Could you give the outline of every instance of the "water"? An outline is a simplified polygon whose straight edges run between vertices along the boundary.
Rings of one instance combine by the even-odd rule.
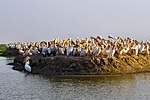
[[[7,63],[12,62],[12,58],[8,58],[0,57],[0,100],[52,100],[149,100],[150,98],[150,73],[138,74],[129,75],[123,76],[113,76],[93,77],[45,77],[41,75],[37,75],[27,74],[26,73],[12,70],[12,66],[6,65]]]

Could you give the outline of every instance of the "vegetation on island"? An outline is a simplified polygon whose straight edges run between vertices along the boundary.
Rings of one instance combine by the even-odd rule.
[[[6,50],[7,49],[6,44],[0,44],[0,55],[4,54]]]

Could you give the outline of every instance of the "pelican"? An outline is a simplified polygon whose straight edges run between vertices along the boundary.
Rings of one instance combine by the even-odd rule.
[[[73,51],[73,46],[69,46],[71,45],[67,46],[67,56],[69,56]]]
[[[48,49],[48,54],[53,54],[51,55],[56,56],[56,51],[58,48],[55,43],[51,45]]]
[[[128,51],[130,50],[130,48],[128,44],[127,47],[124,47],[121,52],[123,53],[121,54],[125,54],[129,52]]]
[[[140,53],[144,51],[145,47],[143,43],[142,41],[142,43],[138,45],[138,48],[140,49],[138,49]]]
[[[94,46],[92,49],[92,53],[94,56],[98,56],[101,52],[101,50],[98,46]]]
[[[29,48],[27,48],[24,53],[23,55],[27,56],[32,55],[32,54]]]
[[[109,51],[107,54],[107,56],[114,56],[116,49],[115,51],[115,46],[113,46]]]
[[[78,54],[78,50],[79,49],[75,48],[73,50],[73,56],[76,56]]]
[[[86,56],[87,52],[88,52],[88,48],[86,47],[82,47],[80,52],[80,56]]]
[[[150,48],[147,42],[146,46],[147,46],[146,50],[148,55],[150,54],[150,51],[149,50]]]
[[[13,44],[11,45],[10,46],[11,49],[15,49],[17,47]]]
[[[72,52],[73,56],[75,56],[79,55],[80,50],[81,52],[81,46],[80,48],[81,45],[80,44],[78,45],[77,41],[76,43],[77,43],[74,47],[73,45],[73,54]]]
[[[39,53],[41,52],[39,52],[37,47],[33,47],[31,50],[31,52],[34,56],[35,55]]]
[[[19,53],[20,55],[24,55],[24,50],[23,52],[22,48],[19,48]]]
[[[47,52],[47,48],[48,47],[44,46],[42,48],[42,54],[45,58]]]
[[[50,47],[48,47],[47,50],[48,54],[51,54],[51,50],[52,51]]]
[[[31,66],[28,64],[30,64],[28,55],[25,60],[27,60],[25,62],[25,66],[24,67],[26,71],[31,72]]]
[[[110,35],[109,34],[108,38],[113,39],[115,39]]]
[[[116,50],[114,49],[116,48],[115,45],[111,46],[111,45],[107,45],[109,46],[106,46],[104,50],[103,49],[102,54],[104,54],[106,56],[114,56]]]
[[[20,54],[21,55],[28,56],[34,54],[42,53],[44,57],[47,54],[53,54],[54,57],[56,54],[61,55],[67,55],[67,56],[71,55],[76,56],[76,55],[85,56],[93,56],[91,55],[98,56],[101,54],[107,56],[114,56],[116,50],[120,55],[131,54],[133,53],[129,51],[135,50],[135,55],[138,55],[138,53],[142,53],[144,50],[144,55],[145,53],[149,55],[150,53],[150,43],[148,42],[138,42],[138,41],[128,37],[124,39],[123,39],[119,37],[113,37],[110,35],[109,34],[108,39],[105,39],[99,36],[95,37],[90,37],[90,39],[86,38],[85,40],[84,38],[80,39],[77,37],[75,41],[73,39],[69,38],[65,40],[62,41],[58,38],[55,39],[51,41],[31,42],[27,42],[21,43],[23,42],[11,43],[7,44],[7,48],[10,49],[17,49]]]
[[[65,53],[65,48],[61,47],[60,46],[57,50],[56,54],[59,55],[64,55]]]
[[[105,55],[107,55],[107,53],[108,53],[110,49],[110,45],[106,45],[103,51],[101,52]]]
[[[87,56],[92,56],[93,53],[92,48],[89,44],[88,47]]]
[[[135,49],[135,54],[137,57],[138,53],[138,49],[139,49],[138,45],[134,45],[132,48],[134,51]]]

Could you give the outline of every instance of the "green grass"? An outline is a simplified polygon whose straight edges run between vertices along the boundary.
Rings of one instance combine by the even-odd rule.
[[[0,55],[4,53],[6,50],[6,44],[0,44]]]

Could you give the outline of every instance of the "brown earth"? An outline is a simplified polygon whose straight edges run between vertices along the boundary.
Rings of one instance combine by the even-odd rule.
[[[18,56],[19,54],[18,50],[17,49],[13,49],[9,48],[10,49],[6,49],[2,55],[3,56]]]
[[[32,73],[36,74],[51,75],[116,75],[121,74],[119,75],[126,74],[136,73],[149,72],[150,70],[150,56],[138,55],[140,56],[128,56],[121,58],[112,57],[108,58],[93,58],[77,57],[69,56],[71,57],[63,56],[44,57],[40,54],[38,55],[31,56],[31,61],[33,62],[29,65],[32,67]],[[24,58],[26,57],[20,56],[19,56],[14,59],[14,65],[13,69],[18,70],[24,70]]]

